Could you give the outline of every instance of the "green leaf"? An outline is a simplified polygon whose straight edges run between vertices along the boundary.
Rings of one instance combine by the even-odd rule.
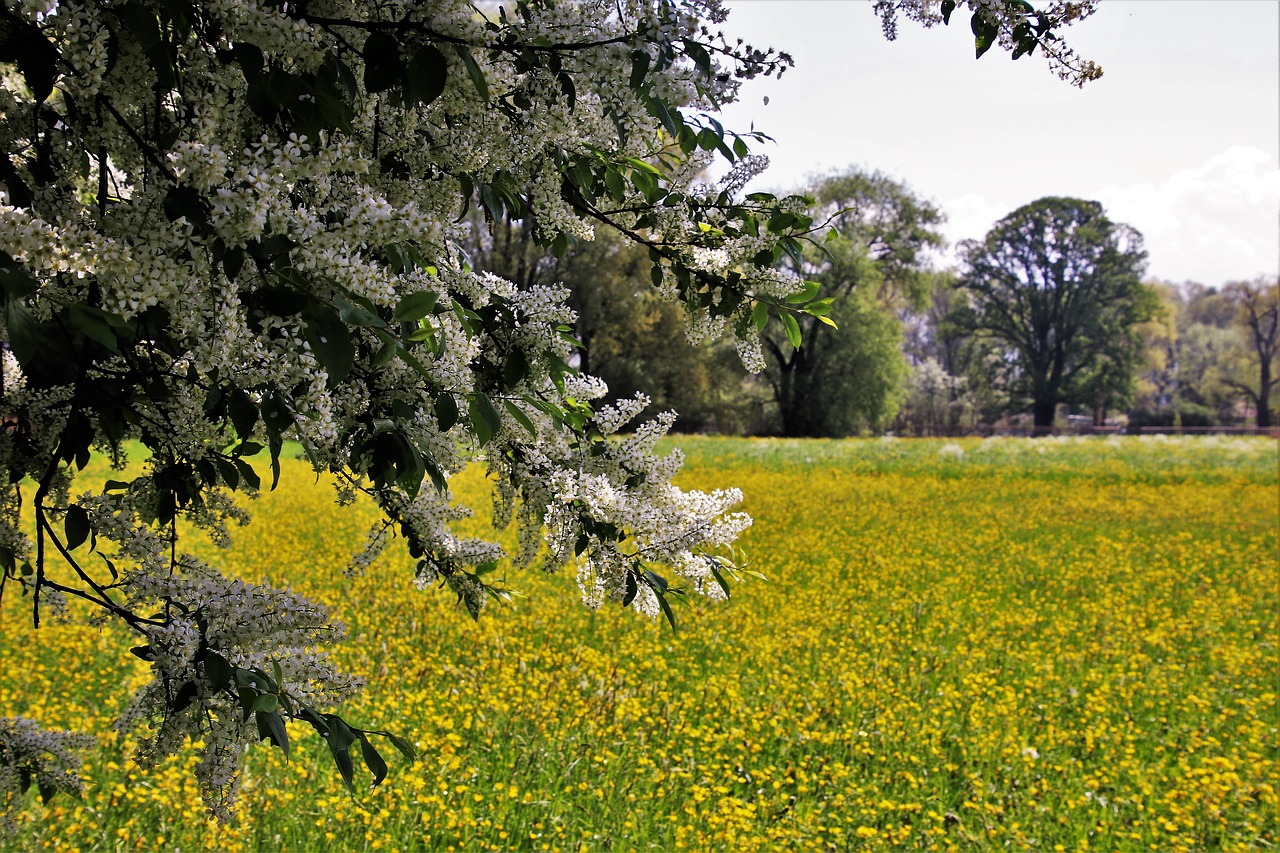
[[[84,508],[77,504],[72,504],[68,508],[64,518],[65,544],[67,550],[74,550],[87,540],[92,530],[87,512]]]
[[[624,596],[622,600],[622,605],[624,608],[630,605],[638,593],[638,584],[635,573],[629,570],[626,575]]]
[[[531,419],[512,400],[504,400],[504,406],[513,418],[532,435],[537,436],[537,430]]]
[[[791,304],[796,305],[801,305],[809,302],[814,299],[819,291],[821,286],[819,282],[811,280],[807,280],[803,282],[801,290],[787,296],[786,301]]]
[[[274,693],[262,693],[255,698],[252,705],[253,712],[274,713],[278,708],[278,699]]]
[[[444,55],[433,45],[428,44],[422,47],[410,61],[406,70],[406,88],[407,100],[411,103],[419,103],[425,106],[430,104],[443,93],[447,79],[448,65]]]
[[[767,303],[757,301],[754,305],[752,311],[752,322],[756,330],[762,332],[767,325],[769,308]]]
[[[391,741],[398,751],[407,759],[411,761],[417,758],[417,752],[413,745],[406,739],[400,736],[389,733],[382,733],[386,738]]]
[[[787,311],[782,311],[779,315],[783,325],[785,333],[793,348],[800,349],[802,341],[802,334],[798,323],[794,315]]]
[[[975,46],[976,58],[980,58],[995,43],[999,28],[998,24],[979,11],[975,11],[971,19],[971,29],[975,37]]]
[[[91,340],[114,352],[118,351],[118,342],[111,323],[108,321],[106,312],[80,303],[73,303],[70,307],[69,318],[73,326],[83,333]]]
[[[951,13],[956,9],[956,0],[943,0],[940,10],[945,24],[949,24],[949,20]]]
[[[629,79],[629,88],[636,90],[641,90],[650,65],[650,57],[646,52],[638,50],[632,53],[632,64]]]
[[[626,196],[626,189],[624,179],[621,173],[615,168],[611,167],[605,171],[604,177],[604,181],[608,190],[614,199],[620,202],[624,200]]]
[[[469,405],[469,417],[480,447],[486,445],[497,433],[501,426],[501,418],[491,399],[483,393],[476,393],[471,398]]]
[[[459,420],[459,410],[455,399],[452,394],[446,392],[438,396],[434,405],[434,410],[440,432],[448,431]]]
[[[258,419],[258,408],[247,392],[237,387],[228,394],[228,406],[230,418],[238,436],[243,440],[250,438]]]
[[[278,714],[273,712],[257,711],[255,715],[255,720],[260,739],[267,739],[281,750],[287,760],[289,756],[289,744],[287,730],[283,718]]]
[[[431,314],[439,298],[439,294],[434,291],[421,291],[403,297],[397,304],[394,310],[394,318],[401,322],[412,322],[417,321]]]
[[[483,101],[488,102],[490,95],[489,88],[484,73],[466,46],[455,42],[454,47],[456,52],[462,61],[477,91]]]
[[[375,31],[367,37],[362,51],[365,63],[364,78],[365,89],[372,94],[384,91],[402,82],[404,70],[400,60],[400,44],[391,34],[384,31]]]
[[[370,742],[367,736],[362,731],[359,735],[363,760],[373,776],[373,786],[377,786],[386,778],[388,771],[388,766],[383,758]]]
[[[334,311],[323,309],[313,312],[306,320],[306,335],[312,350],[328,374],[330,388],[334,387],[349,375],[354,366],[355,348],[349,328],[341,320]]]
[[[205,678],[210,682],[211,686],[215,691],[219,691],[231,683],[234,673],[233,668],[223,656],[210,650],[206,649],[199,659],[202,665]]]

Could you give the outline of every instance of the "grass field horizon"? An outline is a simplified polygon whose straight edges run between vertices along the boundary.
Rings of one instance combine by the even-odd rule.
[[[730,601],[676,609],[679,631],[613,607],[584,610],[572,573],[511,572],[507,583],[522,593],[513,608],[494,606],[474,623],[445,590],[417,591],[399,542],[364,575],[348,580],[342,571],[375,517],[367,504],[341,509],[303,462],[287,463],[279,490],[253,502],[254,520],[229,551],[200,551],[250,580],[269,578],[327,603],[350,630],[336,657],[370,685],[343,713],[356,724],[405,733],[422,752],[412,765],[394,758],[385,784],[348,795],[322,746],[299,726],[290,762],[264,745],[251,753],[237,820],[223,827],[206,820],[190,772],[193,754],[144,773],[131,763],[129,740],[112,735],[109,723],[147,673],[111,628],[48,625],[32,636],[26,602],[11,589],[0,617],[0,711],[100,735],[86,759],[85,797],[30,804],[19,839],[26,849],[529,850],[994,849],[1256,849],[1280,842],[1277,586],[1277,443],[1261,437],[799,440],[678,437],[688,463],[677,481],[687,487],[741,486],[755,524],[742,541],[753,568],[770,579],[735,585]],[[488,528],[483,472],[473,468],[450,481],[458,499],[478,510],[471,529]]]

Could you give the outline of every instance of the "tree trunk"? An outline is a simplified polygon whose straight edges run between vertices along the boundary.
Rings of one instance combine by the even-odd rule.
[[[1034,431],[1036,435],[1047,434],[1051,432],[1054,424],[1056,409],[1056,402],[1051,398],[1040,398],[1033,402]]]
[[[1256,424],[1259,429],[1266,429],[1272,426],[1271,414],[1269,405],[1271,388],[1273,383],[1269,359],[1263,359],[1261,363],[1259,380],[1260,380],[1259,395],[1257,399]]]

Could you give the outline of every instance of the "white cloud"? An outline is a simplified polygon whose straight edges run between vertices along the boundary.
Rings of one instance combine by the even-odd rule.
[[[1280,273],[1280,172],[1269,153],[1249,146],[1233,146],[1196,167],[1179,171],[1161,183],[1111,184],[1080,196],[1102,202],[1111,220],[1128,224],[1142,232],[1149,256],[1149,276],[1176,282],[1193,280],[1210,285]],[[960,239],[980,237],[1015,207],[971,193],[941,204],[948,220],[943,230],[953,249],[941,261],[954,264],[954,243]]]
[[[998,220],[1012,211],[1014,207],[1001,201],[992,201],[976,194],[968,194],[961,197],[944,202],[941,207],[946,217],[946,221],[941,229],[948,243],[949,255],[944,258],[944,262],[954,262],[954,250],[957,242],[964,239],[981,239]]]
[[[1158,186],[1148,183],[1109,185],[1091,194],[1104,204],[1111,219],[1129,224],[1144,234],[1150,259],[1150,275],[1173,281],[1194,280],[1211,285],[1280,272],[1280,172],[1267,152],[1247,146],[1233,146],[1200,166],[1176,173]]]

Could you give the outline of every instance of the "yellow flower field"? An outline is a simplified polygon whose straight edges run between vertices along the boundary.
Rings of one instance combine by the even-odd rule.
[[[109,630],[47,624],[33,636],[26,602],[11,589],[0,624],[0,711],[103,734],[86,763],[89,787],[83,800],[32,801],[23,838],[33,849],[469,850],[798,849],[1248,849],[1280,843],[1277,555],[1277,448],[1273,439],[1124,439],[809,442],[686,438],[685,486],[742,486],[756,523],[742,544],[768,583],[749,579],[725,602],[675,610],[680,631],[612,609],[584,611],[572,575],[513,574],[507,583],[525,595],[472,621],[447,592],[414,590],[408,557],[392,548],[363,578],[345,580],[341,569],[363,541],[372,510],[339,508],[302,462],[287,467],[280,489],[254,503],[255,521],[220,558],[251,579],[270,578],[327,602],[350,628],[342,663],[369,678],[367,693],[343,713],[353,724],[404,733],[422,750],[413,765],[396,758],[383,786],[351,797],[316,739],[296,726],[292,761],[264,745],[252,755],[238,821],[225,827],[206,821],[187,762],[144,773],[130,763],[130,745],[110,735],[110,720],[146,671]],[[482,471],[469,471],[452,483],[465,502],[486,510]]]

